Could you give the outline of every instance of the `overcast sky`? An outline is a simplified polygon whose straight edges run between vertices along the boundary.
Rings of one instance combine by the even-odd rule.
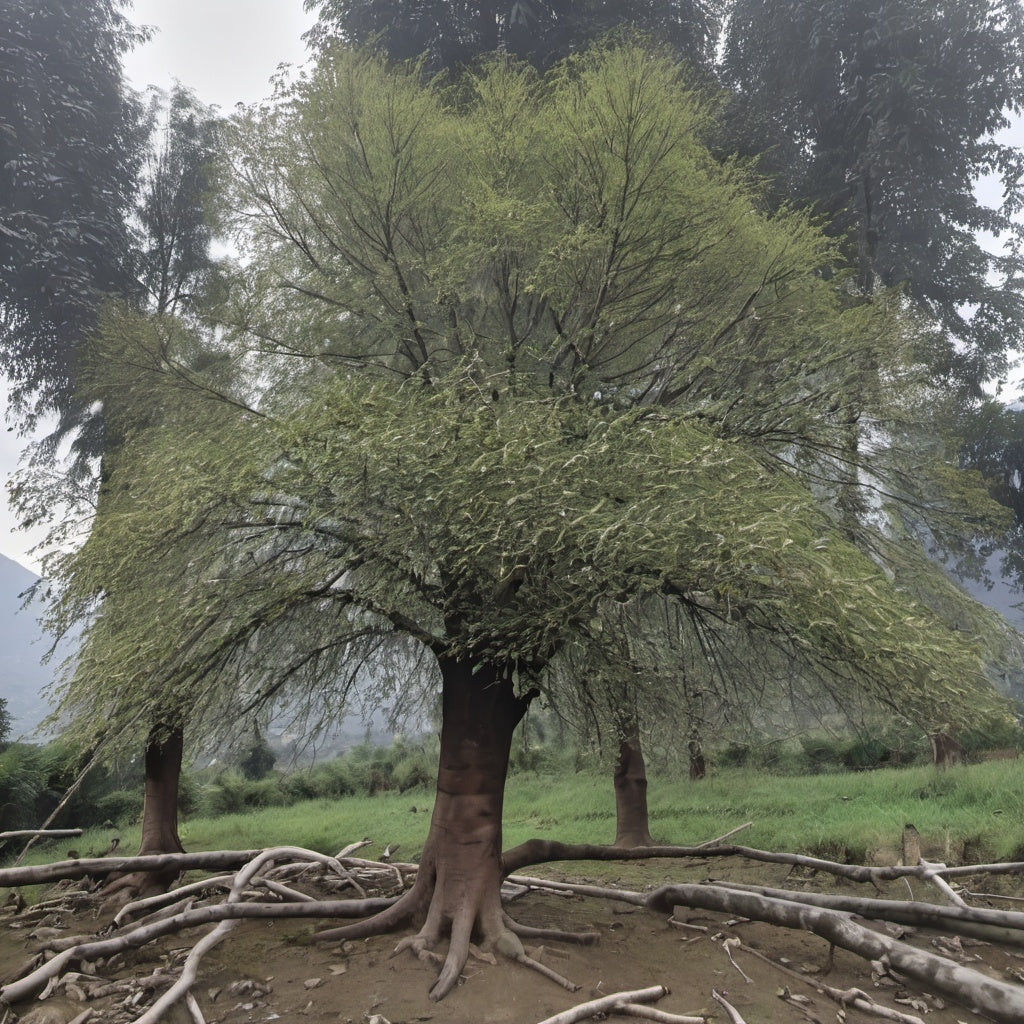
[[[196,91],[202,101],[220,106],[222,113],[230,113],[236,104],[256,101],[271,94],[270,79],[282,63],[301,64],[305,55],[301,37],[314,20],[303,11],[303,0],[135,0],[132,21],[155,28],[152,39],[126,58],[126,72],[135,88],[142,90],[151,84],[168,90],[176,79]],[[29,552],[42,538],[43,531],[19,532],[7,505],[5,487],[0,498],[0,553],[36,571],[38,562]],[[0,425],[0,473],[5,484],[16,467],[26,439]],[[7,406],[6,389],[0,379],[0,402]]]

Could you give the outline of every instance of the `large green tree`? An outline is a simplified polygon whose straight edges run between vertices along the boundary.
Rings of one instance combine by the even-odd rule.
[[[236,125],[231,205],[249,257],[223,308],[220,342],[246,372],[225,389],[183,357],[193,335],[176,320],[113,311],[100,338],[111,357],[96,379],[165,414],[131,423],[106,502],[86,544],[57,567],[65,583],[57,620],[89,618],[87,641],[67,698],[82,724],[115,736],[146,727],[169,699],[189,707],[195,724],[233,717],[289,685],[320,689],[370,641],[430,653],[442,681],[443,716],[438,794],[414,889],[381,916],[332,934],[366,935],[411,921],[420,929],[405,944],[421,954],[448,933],[452,942],[432,995],[440,999],[457,981],[472,933],[504,952],[522,951],[500,904],[501,803],[512,732],[537,688],[565,679],[575,686],[602,684],[558,668],[579,653],[610,666],[629,665],[631,618],[621,608],[661,602],[777,642],[923,725],[998,710],[976,645],[894,583],[840,533],[818,486],[846,444],[846,396],[866,355],[886,372],[855,392],[882,416],[912,330],[896,301],[856,301],[818,271],[833,260],[832,246],[801,213],[763,214],[757,187],[743,168],[718,164],[698,140],[708,112],[672,62],[628,46],[581,55],[544,78],[504,60],[486,67],[458,97],[365,53],[330,49],[280,106],[256,110]]]

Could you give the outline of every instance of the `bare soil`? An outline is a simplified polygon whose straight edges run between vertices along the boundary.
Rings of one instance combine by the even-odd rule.
[[[618,991],[663,984],[672,991],[655,1006],[664,1011],[727,1018],[712,998],[713,988],[724,993],[749,1024],[797,1024],[840,1021],[861,1024],[879,1019],[838,1005],[815,990],[818,979],[837,989],[861,988],[879,1002],[938,1024],[982,1020],[970,1008],[913,987],[874,977],[870,963],[838,949],[830,963],[828,944],[814,936],[755,923],[728,923],[720,916],[677,908],[677,920],[709,927],[706,933],[678,929],[650,911],[602,900],[530,892],[508,908],[522,924],[601,932],[599,944],[585,948],[557,943],[527,950],[582,987],[575,995],[516,963],[471,961],[459,985],[439,1004],[427,998],[437,970],[407,954],[391,958],[397,936],[321,945],[310,938],[317,925],[308,922],[266,921],[243,922],[204,960],[195,994],[208,1023],[238,1024],[275,1021],[393,1024],[533,1024],[582,1001]],[[542,872],[548,877],[635,889],[715,877],[782,887],[874,895],[864,887],[737,860],[557,865]],[[959,960],[980,971],[1011,982],[1024,979],[1024,950],[960,940],[960,950],[922,928],[907,937],[908,941]],[[181,934],[99,967],[105,979],[149,975],[162,963],[179,962],[200,931]],[[83,1004],[57,994],[41,1004],[18,1006],[24,1024],[65,1024],[83,1011]],[[27,959],[33,940],[8,917],[0,928],[0,976],[7,978]],[[121,996],[89,1003],[97,1012],[92,1021],[116,1022],[134,1020],[146,1002],[129,1012]],[[80,915],[48,922],[48,926],[91,933],[105,921]],[[978,883],[987,892],[1011,892],[1019,881],[990,878]],[[755,949],[802,975],[797,981],[751,955]],[[742,942],[731,950],[748,983],[732,963],[721,941],[730,936]],[[914,898],[936,901],[937,893],[914,881]],[[905,881],[883,891],[890,898],[909,899]],[[166,1019],[172,1024],[189,1024],[191,1017],[179,1006]],[[971,899],[972,905],[1011,907],[1001,900]],[[809,1004],[786,1002],[783,991],[811,999]],[[612,1022],[637,1019],[613,1016]]]

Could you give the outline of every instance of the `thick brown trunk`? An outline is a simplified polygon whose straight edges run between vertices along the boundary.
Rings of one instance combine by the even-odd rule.
[[[513,731],[525,712],[529,698],[516,697],[509,674],[486,664],[474,666],[470,659],[443,658],[439,660],[443,684],[443,713],[437,789],[432,818],[414,887],[391,908],[366,922],[320,933],[320,939],[353,938],[379,933],[410,921],[420,927],[418,934],[399,943],[399,948],[410,948],[426,961],[438,960],[430,949],[448,934],[449,951],[430,996],[439,1000],[455,985],[467,958],[471,941],[514,957],[522,954],[522,945],[508,927],[499,898],[502,876],[501,839],[503,796]]]
[[[178,798],[183,749],[183,728],[158,724],[152,728],[147,738],[145,753],[145,789],[141,839],[139,855],[185,852],[178,834]]]
[[[150,855],[185,852],[178,834],[178,798],[183,749],[183,731],[181,727],[158,724],[151,728],[147,738],[144,758],[145,784],[141,840],[138,855]],[[178,871],[173,868],[162,872],[146,872],[110,877],[107,887],[108,892],[127,893],[132,896],[167,890],[177,877]]]
[[[629,848],[656,845],[649,831],[646,768],[641,745],[638,723],[634,717],[619,722],[620,736],[619,754],[614,774],[614,784],[616,804],[616,832],[615,847]]]

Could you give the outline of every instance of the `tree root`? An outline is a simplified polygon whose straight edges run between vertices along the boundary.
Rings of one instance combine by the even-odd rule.
[[[712,998],[722,1006],[732,1024],[746,1024],[744,1019],[730,1002],[726,1000],[722,993],[716,990],[712,990]]]
[[[643,989],[619,992],[580,1004],[543,1020],[538,1024],[576,1024],[580,1021],[599,1016],[607,1016],[613,1013],[625,1012],[624,1007],[658,1000],[668,994],[669,990],[665,986],[658,985]],[[675,1017],[676,1024],[704,1024],[705,1017]]]
[[[769,851],[737,845],[659,846],[627,848],[593,844],[569,844],[552,840],[532,839],[502,853],[503,870],[507,878],[530,865],[569,860],[636,860],[656,858],[685,858],[741,857],[759,862],[791,865],[825,873],[853,881],[871,883],[908,877],[916,877],[926,881],[975,874],[1024,874],[1024,862],[947,867],[942,865],[918,865],[874,866],[845,864],[799,854]]]
[[[506,928],[520,938],[535,939],[584,945],[593,945],[600,939],[600,933],[592,931],[580,932],[573,932],[557,929],[541,928],[524,925],[517,922],[506,914],[503,914],[503,922]]]
[[[12,887],[35,884],[48,884],[64,879],[80,879],[89,876],[104,876],[115,872],[150,871],[164,871],[175,868],[175,874],[192,869],[239,868],[263,851],[257,850],[240,851],[214,851],[199,853],[149,855],[136,857],[114,857],[67,860],[46,865],[0,868],[0,887]]]
[[[739,915],[777,925],[812,932],[833,944],[873,961],[878,960],[902,974],[961,1001],[1005,1024],[1017,1024],[1024,1019],[1024,988],[998,981],[947,959],[879,934],[853,922],[847,914],[800,903],[711,886],[678,885],[664,887],[650,894],[647,906],[667,912],[679,905]]]
[[[841,990],[825,984],[820,981],[799,973],[772,959],[759,950],[743,945],[744,952],[755,957],[791,978],[800,982],[831,999],[842,1007],[852,1007],[862,1012],[901,1024],[926,1024],[920,1017],[894,1010],[876,1002],[869,995],[858,989]]]

